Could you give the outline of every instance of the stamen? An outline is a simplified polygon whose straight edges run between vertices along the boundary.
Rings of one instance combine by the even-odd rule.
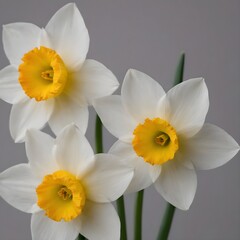
[[[169,136],[165,133],[162,133],[156,137],[155,138],[155,143],[156,143],[161,146],[164,146],[168,144],[170,140]]]
[[[53,81],[54,73],[54,71],[52,70],[45,70],[47,71],[43,71],[41,74],[41,77],[46,80]]]
[[[71,190],[70,190],[66,187],[62,187],[58,192],[58,196],[65,201],[71,199],[72,199],[72,194]]]

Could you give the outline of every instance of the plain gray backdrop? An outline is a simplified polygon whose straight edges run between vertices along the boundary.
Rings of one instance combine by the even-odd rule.
[[[240,91],[240,0],[191,0],[172,1],[158,0],[83,0],[76,2],[83,16],[90,35],[90,50],[88,56],[101,62],[111,69],[121,83],[128,68],[134,68],[142,71],[154,78],[167,90],[171,87],[175,69],[181,51],[185,51],[186,57],[185,79],[196,77],[204,77],[210,92],[210,109],[206,120],[223,128],[239,142],[240,136],[239,126],[240,122]],[[176,211],[169,240],[240,240],[240,163],[238,155],[225,166],[213,170],[198,172],[198,189],[193,203],[189,211]],[[69,1],[65,0],[0,0],[0,25],[15,22],[31,22],[41,27],[45,26],[52,15],[61,7]],[[27,161],[25,153],[24,144],[15,144],[10,136],[8,125],[11,106],[0,100],[0,172],[14,165]],[[15,209],[0,199],[0,240],[30,240],[30,216]],[[166,204],[164,200],[153,188],[148,188],[146,192],[144,201],[143,240],[154,240],[156,236],[164,210]],[[129,231],[129,239],[132,239],[133,215],[135,195],[126,196],[127,220]],[[92,108],[87,136],[93,146],[94,140],[94,128],[95,114]],[[108,150],[115,140],[105,129],[104,138],[105,150]],[[0,69],[9,64],[0,43]]]

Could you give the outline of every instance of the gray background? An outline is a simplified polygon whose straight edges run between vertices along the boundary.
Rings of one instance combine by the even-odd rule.
[[[134,68],[143,71],[161,83],[167,91],[171,86],[179,54],[183,49],[186,53],[185,79],[201,76],[205,78],[210,92],[210,110],[208,114],[207,121],[222,127],[227,131],[239,142],[240,136],[239,126],[240,120],[240,96],[239,92],[240,68],[240,0],[234,0],[168,1],[160,0],[80,0],[77,4],[84,18],[90,34],[91,42],[88,57],[98,60],[110,68],[116,75],[121,83],[127,69]],[[226,165],[218,169],[198,173],[198,187],[195,199],[189,211],[185,212],[177,210],[169,239],[176,240],[235,240],[240,239],[240,166],[239,155]],[[0,0],[0,25],[12,22],[31,22],[44,27],[52,15],[68,1],[64,0]],[[30,215],[21,212],[13,208],[0,199],[0,240],[30,240]],[[14,144],[9,134],[8,123],[11,106],[0,100],[0,171],[19,163],[26,161],[24,144]],[[151,240],[155,238],[165,206],[165,202],[152,187],[146,191],[144,209],[143,240]],[[128,227],[132,228],[134,203],[135,195],[130,195],[126,198]],[[93,145],[94,112],[92,108],[87,136]],[[105,129],[104,134],[105,149],[107,150],[115,140]],[[6,66],[8,62],[0,44],[0,68]],[[132,239],[132,229],[128,236]]]

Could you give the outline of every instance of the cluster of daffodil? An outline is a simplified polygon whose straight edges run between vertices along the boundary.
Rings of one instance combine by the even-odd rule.
[[[195,195],[197,184],[196,169],[210,169],[218,167],[229,161],[239,151],[239,146],[233,138],[217,126],[204,123],[209,105],[208,90],[202,78],[192,79],[179,84],[166,93],[158,83],[144,73],[134,70],[128,71],[122,85],[121,96],[111,95],[120,85],[113,73],[102,64],[94,60],[86,59],[89,46],[89,35],[81,15],[75,4],[67,4],[54,15],[44,29],[29,23],[14,23],[3,26],[3,47],[10,64],[0,71],[0,98],[13,105],[10,116],[10,131],[15,142],[25,142],[28,163],[24,163],[11,167],[0,174],[0,196],[17,209],[32,214],[31,224],[32,240],[75,240],[80,233],[90,240],[120,240],[120,223],[118,215],[111,203],[126,193],[139,191],[153,184],[158,192],[170,203],[181,210],[188,210]],[[107,154],[95,154],[84,135],[88,125],[88,105],[93,105],[104,125],[118,140]],[[47,123],[56,135],[56,139],[40,131]]]

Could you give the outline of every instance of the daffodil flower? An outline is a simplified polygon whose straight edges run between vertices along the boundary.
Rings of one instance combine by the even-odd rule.
[[[90,240],[119,240],[120,236],[120,224],[118,216],[113,206],[110,202],[115,200],[121,196],[128,186],[133,176],[133,171],[129,167],[124,165],[117,157],[109,154],[98,154],[94,156],[93,150],[87,140],[77,127],[70,125],[63,129],[63,130],[55,140],[48,135],[38,130],[28,130],[26,136],[26,152],[29,160],[29,164],[19,164],[8,169],[0,174],[0,196],[17,209],[32,214],[31,224],[32,240],[75,240],[79,233],[80,233]]]
[[[94,106],[105,126],[111,133],[119,139],[110,149],[110,153],[118,155],[131,166],[135,168],[134,177],[126,192],[132,192],[141,190],[149,186],[154,182],[156,190],[170,203],[180,209],[188,210],[192,202],[196,191],[197,183],[197,179],[195,169],[199,169],[206,170],[218,167],[229,161],[239,151],[239,146],[233,138],[220,128],[214,125],[208,124],[204,124],[209,105],[208,90],[204,80],[200,78],[188,80],[172,88],[169,92],[165,93],[162,87],[154,80],[145,74],[135,70],[129,70],[124,80],[121,91],[121,96],[116,95],[104,97],[95,101]]]
[[[87,106],[92,104],[94,98],[106,96],[112,94],[117,88],[119,84],[115,76],[102,64],[94,60],[86,60],[86,56],[89,48],[89,35],[83,19],[75,4],[71,3],[66,5],[55,13],[44,29],[30,23],[16,23],[8,24],[3,26],[3,44],[6,55],[11,64],[0,71],[0,98],[13,105],[10,116],[10,131],[13,138],[16,142],[24,141],[26,130],[31,128],[40,129],[48,122],[52,130],[58,135],[61,129],[72,122],[76,123],[83,133],[85,133],[88,125],[88,110]]]

